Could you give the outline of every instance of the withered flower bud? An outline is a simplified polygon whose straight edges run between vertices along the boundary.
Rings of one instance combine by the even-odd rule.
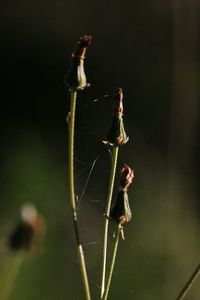
[[[129,201],[127,192],[123,190],[119,190],[116,201],[112,207],[111,209],[110,216],[111,220],[114,220],[122,225],[126,224],[127,223],[131,220],[132,216],[131,210],[129,205]]]
[[[120,172],[121,178],[120,186],[117,198],[111,209],[109,218],[112,220],[115,220],[118,224],[122,225],[121,233],[122,235],[123,240],[124,238],[123,229],[123,225],[127,223],[131,220],[132,216],[131,210],[130,208],[128,196],[127,191],[128,188],[132,182],[134,176],[134,172],[129,166],[125,165],[124,165]]]
[[[134,177],[134,170],[129,167],[128,165],[124,164],[124,165],[120,172],[121,178],[120,184],[123,190],[126,191],[127,191],[128,188],[132,182]]]
[[[28,252],[32,252],[37,249],[46,230],[46,227],[45,222],[42,216],[38,214],[37,210],[36,209],[33,205],[29,204],[26,204],[22,207],[21,211],[21,215],[20,219],[18,223],[11,234],[10,235],[8,239],[8,247],[13,251],[15,251],[24,250]]]
[[[75,90],[83,89],[89,86],[89,85],[86,78],[84,67],[84,61],[87,48],[90,45],[92,37],[90,35],[86,35],[82,37],[81,36],[72,55],[72,58],[70,67],[65,77],[65,83],[69,88],[70,90],[74,89]]]
[[[117,146],[125,144],[129,139],[126,134],[124,127],[123,118],[123,93],[121,88],[118,88],[117,94],[114,105],[114,112],[111,127],[108,133],[105,141],[102,141],[106,144],[108,144],[112,146],[114,145]]]

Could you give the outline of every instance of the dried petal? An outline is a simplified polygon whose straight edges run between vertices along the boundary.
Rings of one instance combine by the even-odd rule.
[[[119,87],[118,90],[116,99],[115,104],[115,110],[117,114],[121,114],[123,117],[123,93],[122,88]]]
[[[128,188],[132,182],[134,177],[134,170],[129,167],[128,165],[124,164],[124,165],[120,172],[121,178],[120,184],[123,190],[127,191]]]

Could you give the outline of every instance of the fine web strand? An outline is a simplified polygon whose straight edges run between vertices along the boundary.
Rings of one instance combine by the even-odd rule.
[[[86,181],[83,188],[81,195],[78,201],[77,209],[78,209],[82,199],[84,195],[88,184],[93,171],[96,163],[99,158],[99,154],[94,160],[93,162],[88,165],[90,166],[91,164],[91,166],[90,170],[86,179]]]
[[[103,95],[102,97],[96,98],[91,101],[90,101],[81,107],[81,111],[88,107],[89,106],[93,104],[97,104],[96,103],[104,100],[110,97],[111,99],[110,95],[111,96],[113,95],[107,94]]]
[[[90,169],[87,177],[82,191],[79,197],[78,194],[76,198],[77,204],[77,209],[79,209],[80,204],[86,192],[87,187],[89,183],[92,173],[95,167],[97,161],[101,155],[99,153],[97,156],[92,162],[88,163],[85,162],[81,160],[77,157],[79,155],[76,155],[74,159],[81,167],[79,171],[75,176],[75,180],[76,179],[86,172],[90,167]],[[98,103],[100,103],[106,100],[113,100],[113,96],[114,94],[110,93],[112,94],[105,94],[101,97],[96,98],[91,101],[90,101],[84,105],[78,105],[79,107],[79,113],[80,113],[87,108],[92,105],[95,104],[96,107],[98,101]],[[79,118],[77,121],[79,124],[80,125],[81,124],[81,128],[84,128],[88,133],[89,131],[86,127],[82,125]],[[111,159],[112,159],[112,155],[110,149],[108,148],[107,150]],[[78,149],[74,149],[78,152]]]

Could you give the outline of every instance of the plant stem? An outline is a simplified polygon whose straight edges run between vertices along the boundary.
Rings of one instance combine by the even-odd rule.
[[[18,253],[11,256],[10,257],[8,264],[4,273],[2,274],[1,279],[0,298],[2,300],[8,300],[11,293],[13,289],[14,285],[24,257],[23,253]]]
[[[186,295],[187,295],[189,291],[192,287],[200,274],[200,264],[199,264],[185,285],[176,299],[176,300],[180,300],[184,299]]]
[[[118,246],[119,238],[121,229],[121,225],[119,224],[116,230],[115,235],[114,245],[112,257],[111,265],[108,277],[108,279],[104,294],[102,300],[106,300],[110,289],[110,286],[113,273],[116,257]]]
[[[76,239],[78,255],[79,259],[80,268],[82,276],[83,286],[84,286],[85,298],[87,300],[91,300],[90,291],[87,273],[85,261],[83,248],[81,243],[80,241],[78,225],[77,218],[77,213],[75,197],[74,180],[74,141],[75,121],[76,101],[77,95],[77,91],[72,89],[71,92],[70,112],[69,133],[69,186],[70,202],[72,213],[74,229]]]
[[[118,156],[118,146],[113,146],[112,159],[111,171],[110,178],[109,188],[108,193],[106,210],[105,215],[106,216],[105,221],[104,236],[103,253],[103,257],[102,274],[101,293],[101,298],[103,297],[105,289],[106,272],[107,252],[108,234],[108,230],[109,220],[108,218],[110,214],[111,203],[113,191],[114,184],[115,178],[116,169]]]

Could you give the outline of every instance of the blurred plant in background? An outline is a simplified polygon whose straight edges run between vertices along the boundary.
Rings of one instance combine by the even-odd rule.
[[[42,241],[46,230],[46,226],[43,216],[39,215],[36,209],[33,205],[29,203],[24,205],[21,209],[21,214],[20,219],[6,240],[2,241],[1,246],[3,251],[4,248],[5,253],[7,253],[9,257],[9,261],[5,264],[4,269],[1,273],[0,280],[0,299],[5,300],[9,299],[11,293],[14,287],[17,276],[19,276],[19,273],[21,265],[28,254],[36,254],[41,246]]]

